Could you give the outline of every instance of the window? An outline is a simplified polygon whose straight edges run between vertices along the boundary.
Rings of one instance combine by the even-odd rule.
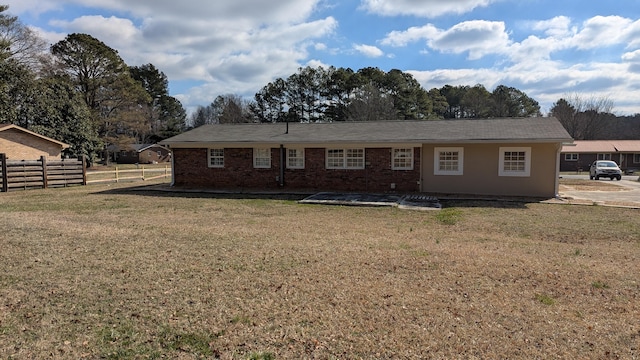
[[[327,149],[326,156],[326,169],[364,169],[365,165],[364,159],[365,157],[365,153],[364,149]]]
[[[304,169],[304,149],[287,149],[287,155],[286,164],[287,168],[292,169]]]
[[[565,161],[575,161],[579,160],[579,154],[577,153],[566,153],[565,156]]]
[[[157,155],[158,157],[162,157],[162,151],[157,151]]]
[[[611,160],[611,154],[609,153],[598,153],[597,156],[597,160]]]
[[[640,163],[640,153],[636,153],[634,154],[633,155],[633,163]]]
[[[531,152],[531,148],[527,147],[500,147],[499,176],[521,176],[526,177],[530,176]]]
[[[436,147],[434,150],[434,175],[463,175],[463,147]]]
[[[209,167],[216,168],[220,168],[224,167],[224,149],[208,149],[208,151]]]
[[[396,148],[392,150],[392,170],[413,170],[413,148]]]
[[[255,148],[253,152],[254,162],[254,168],[271,168],[271,148]]]

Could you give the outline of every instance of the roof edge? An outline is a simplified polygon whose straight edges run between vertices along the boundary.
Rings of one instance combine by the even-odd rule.
[[[34,132],[14,124],[0,124],[0,132],[3,131],[11,129],[15,129],[26,133],[40,138],[47,141],[58,144],[63,148],[61,149],[66,149],[70,147],[70,145],[57,140],[51,138]]]

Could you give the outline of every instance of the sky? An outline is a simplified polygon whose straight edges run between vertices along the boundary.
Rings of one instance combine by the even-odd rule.
[[[54,44],[73,32],[90,34],[118,52],[129,66],[138,66],[151,63],[168,77],[170,94],[180,100],[188,112],[211,103],[218,95],[233,94],[250,98],[269,82],[295,74],[300,67],[334,66],[357,70],[367,67],[376,67],[384,71],[398,69],[411,74],[426,90],[448,86],[483,84],[490,92],[498,85],[514,86],[540,103],[543,114],[547,114],[554,103],[561,98],[608,99],[614,103],[613,112],[619,115],[640,114],[640,4],[635,0],[246,0],[0,0],[0,4],[9,5],[8,13],[16,16],[48,42]]]

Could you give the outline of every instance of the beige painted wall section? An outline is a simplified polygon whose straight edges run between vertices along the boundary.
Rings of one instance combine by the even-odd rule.
[[[0,131],[0,153],[6,153],[8,160],[38,160],[42,155],[49,159],[60,159],[62,149],[60,145],[15,129],[9,129],[4,131]]]
[[[430,193],[464,194],[518,196],[551,197],[556,196],[556,178],[557,144],[535,144],[441,144],[435,145],[427,144],[423,145],[422,166],[422,191]],[[531,147],[531,159],[530,176],[524,177],[499,176],[499,159],[500,147]],[[463,175],[434,175],[434,147],[462,147],[464,151]]]

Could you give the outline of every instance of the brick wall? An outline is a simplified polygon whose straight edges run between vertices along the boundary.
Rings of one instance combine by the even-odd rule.
[[[61,146],[57,144],[21,131],[14,129],[0,131],[0,153],[6,153],[8,160],[36,160],[43,156],[49,159],[59,159],[61,156]]]
[[[305,153],[305,169],[284,169],[284,188],[291,190],[391,192],[419,192],[420,168],[420,148],[414,148],[414,170],[391,170],[391,148],[365,148],[365,169],[325,169],[325,148],[306,148]],[[280,188],[280,148],[271,148],[271,169],[253,169],[253,148],[229,148],[225,150],[224,168],[208,168],[207,149],[173,149],[175,186],[202,187],[221,189],[257,189],[274,190]]]

